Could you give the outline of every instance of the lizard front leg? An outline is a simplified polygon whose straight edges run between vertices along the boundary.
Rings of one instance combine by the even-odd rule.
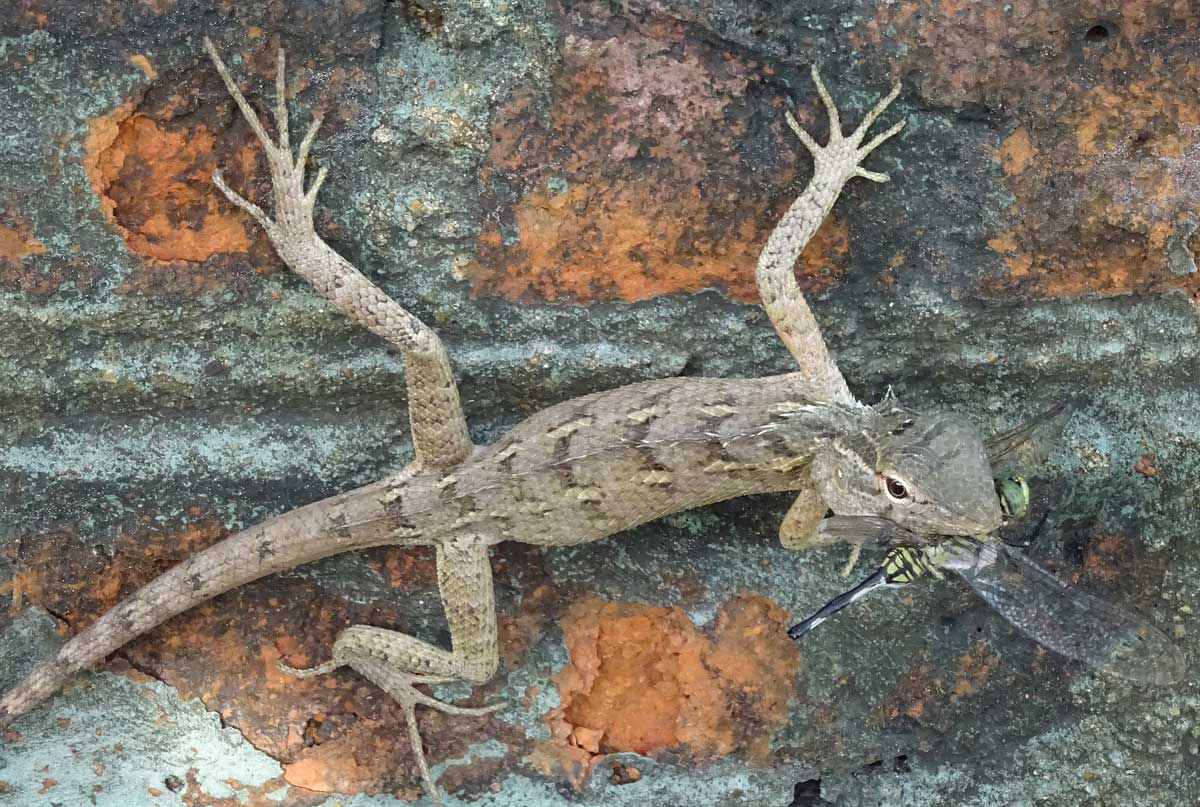
[[[796,260],[836,201],[844,184],[857,175],[882,183],[888,179],[886,175],[862,169],[860,162],[882,143],[901,130],[904,124],[900,122],[861,146],[870,126],[900,92],[898,85],[869,112],[860,126],[848,138],[842,134],[839,114],[814,65],[811,75],[828,114],[830,129],[829,144],[819,147],[789,112],[786,121],[813,156],[814,172],[809,184],[776,225],[757,260],[756,281],[763,304],[782,341],[799,364],[799,373],[809,386],[832,401],[851,404],[855,402],[840,372],[830,356],[815,319],[795,278],[794,269]]]
[[[305,678],[331,671],[343,665],[352,668],[397,699],[404,712],[411,746],[426,788],[435,802],[442,804],[429,769],[415,717],[415,705],[422,705],[453,715],[483,715],[499,709],[502,705],[468,708],[446,704],[417,690],[414,685],[443,683],[459,680],[480,684],[490,679],[498,666],[498,643],[493,585],[487,544],[476,536],[462,536],[437,545],[438,586],[451,633],[451,650],[447,651],[409,635],[376,627],[357,625],[342,631],[334,642],[331,661],[305,671],[280,664],[282,670]]]
[[[821,148],[788,112],[787,122],[814,157],[814,174],[807,187],[776,225],[759,257],[755,275],[763,304],[783,342],[800,366],[799,374],[805,386],[835,402],[856,403],[841,373],[833,361],[794,274],[794,263],[834,204],[845,182],[857,175],[880,182],[887,181],[886,175],[865,170],[858,164],[879,145],[900,131],[904,124],[898,123],[866,144],[861,145],[870,126],[898,95],[899,86],[875,105],[852,135],[845,138],[841,129],[840,116],[814,65],[812,77],[829,117],[830,143]],[[780,529],[780,542],[789,549],[803,549],[816,544],[817,528],[827,509],[813,488],[805,487],[786,514]],[[860,548],[856,545],[843,574],[848,574],[857,559]]]
[[[218,169],[212,179],[229,201],[248,213],[265,230],[282,260],[343,314],[396,345],[404,358],[409,413],[416,458],[422,468],[447,468],[458,464],[470,454],[472,447],[447,351],[435,332],[402,307],[324,242],[315,230],[312,217],[317,194],[328,173],[322,167],[306,192],[305,188],[306,160],[321,119],[315,116],[294,157],[290,146],[285,91],[285,59],[283,49],[278,50],[275,119],[278,141],[271,140],[254,110],[250,107],[208,38],[203,43],[225,86],[263,147],[271,175],[275,201],[274,219],[268,217],[264,211],[229,188]]]
[[[781,543],[786,549],[801,550],[834,543],[827,538],[822,537],[820,529],[828,508],[814,486],[810,485],[801,489],[797,497],[785,515],[779,529],[779,536]],[[852,542],[851,554],[841,572],[843,577],[848,577],[861,555],[862,543]]]

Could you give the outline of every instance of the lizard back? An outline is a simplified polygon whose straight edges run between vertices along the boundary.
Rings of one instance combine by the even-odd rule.
[[[493,444],[480,450],[451,474],[437,478],[417,477],[393,492],[389,511],[395,515],[400,534],[413,531],[423,535],[468,530],[495,542],[513,540],[542,545],[567,545],[592,541],[664,515],[742,495],[802,488],[815,442],[847,428],[853,417],[847,408],[819,404],[803,394],[803,381],[795,374],[755,379],[674,378],[646,382],[584,396],[551,407],[530,417]]]

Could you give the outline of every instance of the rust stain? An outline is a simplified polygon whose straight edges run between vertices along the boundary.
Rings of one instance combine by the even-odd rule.
[[[952,702],[976,692],[983,687],[991,673],[998,665],[999,659],[985,643],[977,643],[972,649],[959,658],[957,680],[950,696]]]
[[[1031,140],[1028,130],[1022,126],[1014,130],[1002,143],[995,154],[1001,163],[1005,174],[1009,176],[1022,173],[1037,155],[1037,151]]]
[[[370,565],[381,574],[391,587],[404,590],[411,590],[422,587],[427,587],[436,583],[436,563],[435,554],[430,547],[390,547],[382,551],[382,561],[377,557],[370,560]]]
[[[922,718],[932,702],[936,703],[943,700],[945,686],[934,666],[928,659],[922,658],[910,667],[898,683],[892,695],[883,701],[878,710],[879,717],[884,720],[894,720],[903,715],[915,720]]]
[[[744,754],[753,764],[765,764],[771,756],[766,742],[770,729],[784,722],[800,660],[784,629],[787,615],[767,597],[746,593],[723,604],[710,635],[701,632],[680,609],[588,598],[574,605],[561,622],[571,660],[553,679],[562,705],[548,715],[553,740],[537,747],[533,762],[543,773],[580,785],[598,754],[632,750],[643,754],[671,748],[705,760],[732,753]]]
[[[343,753],[343,747],[334,746],[319,746],[302,758],[284,766],[283,778],[291,785],[322,793],[354,791],[361,788],[364,779],[374,779],[376,775],[374,771],[364,769],[354,757]]]
[[[157,79],[158,75],[156,70],[146,54],[134,54],[129,56],[129,62],[143,71],[146,77],[151,80]]]
[[[785,189],[796,175],[795,160],[807,164],[783,123],[781,110],[760,108],[746,100],[747,87],[768,75],[763,68],[690,38],[681,24],[662,20],[607,27],[590,19],[588,31],[572,30],[565,40],[562,67],[553,86],[548,115],[539,115],[530,96],[512,96],[493,119],[491,151],[483,175],[496,210],[480,234],[475,262],[464,270],[476,294],[497,294],[511,299],[591,301],[601,299],[638,300],[661,294],[715,287],[740,300],[756,300],[753,271],[757,255],[790,194]],[[808,291],[830,286],[842,269],[849,242],[845,221],[828,220],[801,260],[797,274]]]
[[[20,267],[21,260],[30,255],[46,253],[46,247],[28,232],[15,229],[0,225],[0,260],[16,268]]]
[[[1120,534],[1104,534],[1088,543],[1082,568],[1082,574],[1088,578],[1101,580],[1112,583],[1121,578],[1129,560],[1129,552]]]
[[[618,760],[613,760],[611,763],[613,771],[610,777],[610,781],[620,785],[629,784],[640,780],[642,775],[639,769],[632,765],[628,765],[623,763]]]
[[[32,235],[32,224],[26,218],[10,211],[0,215],[0,250],[0,285],[12,287],[32,294],[48,294],[58,289],[66,275],[61,266],[52,261],[47,265],[33,267],[25,265],[24,258],[47,253],[47,247]],[[84,278],[77,278],[81,283]]]
[[[105,215],[120,232],[132,252],[157,261],[203,262],[217,253],[246,252],[251,245],[244,214],[219,200],[210,178],[215,165],[214,136],[202,122],[187,128],[168,128],[144,114],[134,112],[130,101],[107,114],[91,120],[84,146],[83,164]],[[255,159],[254,147],[247,145],[237,159],[244,168],[253,166]]]
[[[1157,463],[1157,456],[1155,452],[1151,451],[1146,453],[1135,463],[1134,470],[1139,473],[1149,478],[1157,478],[1159,474]]]
[[[117,603],[119,599],[165,571],[183,558],[218,541],[226,533],[220,523],[213,520],[201,520],[177,531],[148,531],[144,533],[125,533],[118,537],[110,560],[86,547],[78,548],[80,543],[70,532],[49,533],[21,542],[19,547],[11,544],[8,553],[16,566],[10,587],[30,604],[42,606],[63,617],[76,630],[85,627]]]
[[[569,299],[586,302],[598,299],[640,300],[666,293],[721,288],[736,299],[747,301],[758,299],[752,269],[768,233],[752,219],[743,219],[736,227],[732,239],[702,244],[700,250],[684,259],[678,249],[702,212],[696,209],[697,197],[659,205],[648,198],[649,189],[628,184],[590,186],[581,184],[556,197],[535,191],[519,201],[513,211],[521,237],[518,246],[505,246],[495,223],[487,223],[480,239],[479,260],[465,270],[476,293],[489,291],[511,299]],[[797,277],[805,291],[814,292],[830,286],[842,271],[850,240],[845,220],[832,215],[825,220],[798,261]]]
[[[509,773],[510,765],[503,757],[480,757],[476,756],[463,763],[449,765],[437,780],[438,787],[454,794],[465,803],[471,803],[486,795],[494,796],[501,788],[501,783]]]
[[[312,793],[296,789],[289,789],[281,797],[279,791],[290,786],[282,776],[274,778],[257,785],[249,785],[229,778],[223,782],[236,792],[232,795],[219,797],[211,795],[203,790],[197,776],[197,769],[191,768],[185,774],[185,782],[178,782],[183,786],[177,798],[188,807],[313,807],[326,801],[328,797],[321,793]]]

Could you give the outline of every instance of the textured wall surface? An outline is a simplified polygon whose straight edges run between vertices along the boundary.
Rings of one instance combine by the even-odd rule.
[[[1187,0],[969,2],[965,0],[439,0],[237,3],[227,0],[5,0],[0,26],[0,587],[0,681],[4,684],[158,572],[245,524],[378,478],[410,457],[400,360],[375,338],[340,319],[278,261],[264,237],[208,183],[215,165],[251,197],[266,190],[259,151],[198,45],[213,37],[260,110],[269,102],[275,46],[288,48],[293,118],[325,112],[315,160],[330,167],[317,224],[333,245],[448,340],[476,441],[486,441],[545,404],[631,381],[685,374],[733,376],[785,371],[790,361],[754,300],[753,262],[772,225],[808,179],[810,161],[782,121],[788,107],[821,138],[825,127],[806,67],[816,59],[850,123],[896,79],[905,89],[886,118],[908,126],[868,161],[890,184],[852,183],[796,270],[858,397],[874,401],[890,386],[911,405],[959,408],[990,433],[1078,390],[1091,394],[1052,460],[1053,518],[1032,553],[1069,579],[1156,622],[1200,665],[1200,400],[1199,245],[1200,193],[1200,8]],[[786,553],[774,537],[788,497],[760,497],[679,515],[593,545],[544,551],[508,544],[494,553],[504,656],[498,677],[471,697],[510,704],[487,720],[421,716],[433,769],[454,805],[926,806],[1190,804],[1200,797],[1200,686],[1155,690],[1100,676],[1032,645],[953,580],[866,601],[794,647],[782,629],[844,587],[841,552]],[[0,805],[395,805],[421,797],[396,706],[349,671],[299,683],[277,672],[276,659],[322,660],[341,626],[368,621],[445,642],[430,553],[389,548],[328,560],[227,594],[133,643],[0,738]]]

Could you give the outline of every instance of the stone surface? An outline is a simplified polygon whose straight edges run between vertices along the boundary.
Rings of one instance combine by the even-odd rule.
[[[260,110],[269,105],[275,46],[288,47],[293,121],[326,112],[315,160],[332,170],[318,210],[319,228],[339,250],[447,338],[477,441],[487,441],[543,405],[624,382],[683,374],[748,375],[787,370],[789,360],[754,301],[753,260],[775,219],[808,179],[809,161],[781,119],[788,107],[821,138],[825,128],[806,67],[816,59],[850,123],[896,79],[906,87],[888,117],[908,126],[869,162],[893,181],[851,184],[797,271],[853,390],[872,401],[890,386],[908,403],[959,408],[992,432],[1078,390],[1091,395],[1051,461],[1052,520],[1032,553],[1075,583],[1151,618],[1195,659],[1200,568],[1200,326],[1196,318],[1200,12],[1189,1],[971,3],[949,0],[440,2],[230,3],[17,0],[0,20],[0,305],[0,582],[12,603],[1,617],[4,683],[154,575],[233,529],[379,477],[409,458],[399,358],[335,315],[283,267],[250,222],[221,202],[206,178],[215,165],[252,198],[265,192],[258,149],[198,46],[212,36]],[[1156,691],[1101,676],[1036,648],[953,580],[876,598],[791,646],[781,629],[844,588],[841,552],[786,553],[773,536],[788,497],[760,497],[679,515],[593,545],[546,551],[511,544],[494,553],[504,653],[498,678],[477,691],[447,686],[442,695],[509,707],[484,721],[422,714],[429,755],[453,805],[909,805],[1173,805],[1200,795],[1197,685]],[[0,805],[396,805],[421,797],[394,703],[347,671],[298,684],[273,666],[322,660],[341,626],[367,621],[446,641],[429,553],[389,549],[332,559],[227,594],[134,643],[11,730],[0,745]]]

